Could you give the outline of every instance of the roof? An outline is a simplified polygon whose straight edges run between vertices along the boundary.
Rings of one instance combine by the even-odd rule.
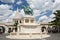
[[[21,18],[19,13],[18,8],[13,18],[14,19],[20,19]]]
[[[12,22],[6,22],[5,25],[14,25],[14,23]]]
[[[0,25],[5,25],[5,23],[0,23]]]
[[[42,25],[48,25],[52,24],[47,22],[45,23],[39,23]]]
[[[34,16],[29,15],[25,15],[24,18],[34,18]]]

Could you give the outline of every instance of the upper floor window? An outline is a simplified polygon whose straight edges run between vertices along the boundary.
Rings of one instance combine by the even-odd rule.
[[[33,21],[35,20],[31,19],[31,23],[35,22]]]
[[[25,19],[25,22],[28,23],[29,23],[29,19]]]
[[[21,21],[20,19],[20,23],[23,23]]]
[[[18,23],[18,20],[15,20],[15,23]]]

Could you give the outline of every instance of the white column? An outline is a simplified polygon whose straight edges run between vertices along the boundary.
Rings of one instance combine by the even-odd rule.
[[[8,27],[6,26],[4,26],[6,30],[5,29],[5,33],[8,33]]]
[[[36,23],[36,20],[34,18],[34,23]]]
[[[19,35],[19,26],[17,26],[17,35]]]
[[[17,29],[18,29],[18,32],[20,32],[20,30],[19,25]]]
[[[30,20],[29,18],[29,24],[30,22],[31,18]]]
[[[18,25],[20,22],[20,20],[18,20]]]
[[[25,22],[25,17],[24,19],[24,24]]]

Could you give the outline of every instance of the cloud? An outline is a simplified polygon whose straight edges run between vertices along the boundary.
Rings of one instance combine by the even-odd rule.
[[[52,10],[60,10],[60,3],[58,3],[54,5],[54,9]]]
[[[32,9],[33,9],[33,11],[37,10],[41,11],[37,14],[41,14],[39,13],[44,12],[46,13],[42,13],[43,14],[47,13],[45,12],[45,11],[49,9],[51,9],[52,11],[53,3],[51,0],[43,0],[45,1],[41,0],[27,0],[27,1]]]
[[[36,9],[33,11],[34,15],[35,16],[41,15],[39,14],[40,12],[40,10],[36,10]]]
[[[12,7],[10,5],[6,5],[2,4],[0,6],[0,20],[2,20],[8,18],[8,16],[12,15],[13,11],[9,9]]]
[[[41,0],[27,0],[27,1],[29,4],[31,8],[40,9],[44,9],[45,7],[49,7],[54,3],[50,0],[43,0],[45,1]]]
[[[52,14],[48,17],[48,22],[50,22],[54,20],[56,19],[52,17],[56,17],[54,16],[56,15]]]
[[[40,9],[40,7],[41,9],[40,4],[43,4],[44,3],[40,1],[42,0],[27,0],[27,1],[30,5],[31,8]],[[41,6],[42,6],[43,5],[41,5]]]
[[[32,9],[33,9],[34,15],[35,16],[40,16],[39,20],[38,21],[42,22],[40,21],[47,22],[54,20],[53,17],[54,15],[53,14],[56,10],[60,10],[60,1],[58,0],[43,0],[45,1],[41,0],[27,0],[27,1]],[[48,14],[49,16],[45,15]],[[47,10],[48,10],[48,11],[47,12]],[[49,14],[50,14],[51,15],[49,15]],[[41,15],[42,15],[42,16],[41,17]]]
[[[56,3],[60,3],[60,0],[55,0]]]
[[[22,3],[21,0],[16,3],[16,4],[20,5]]]
[[[1,21],[6,22],[13,22],[13,19],[15,15],[16,11],[13,11],[13,14],[10,16],[8,16],[10,17],[4,20]]]
[[[45,15],[43,17],[42,15],[39,19],[39,22],[47,22],[45,21],[49,18]]]
[[[16,1],[14,0],[0,0],[1,2],[8,3],[14,3]]]
[[[56,16],[53,14],[52,13],[49,17],[50,17],[52,18]]]
[[[51,18],[55,15],[52,14],[48,16],[45,14],[50,14],[50,12],[49,11],[53,11],[54,12],[59,9],[60,11],[60,1],[59,0],[55,0],[55,2],[52,2],[52,0],[27,0],[28,3],[33,10],[34,16],[40,16],[39,20],[37,21],[42,22],[48,22],[53,20],[55,20]],[[3,19],[8,15],[14,12],[11,10],[10,11],[11,6],[7,5],[2,5],[4,4],[0,5],[0,14],[1,20],[3,17]],[[14,3],[16,1],[14,0],[0,0],[1,2],[8,3]],[[24,9],[20,10],[19,14],[20,12],[20,15],[25,16],[25,14],[23,10]],[[21,3],[21,1],[18,1],[16,4],[20,5]],[[13,17],[14,13],[13,15],[10,17]],[[46,11],[47,9],[48,11]],[[2,12],[2,10],[3,10],[3,11]],[[52,13],[53,12],[51,12],[51,13]],[[42,16],[41,17],[41,15],[42,15]]]
[[[15,17],[15,13],[17,12],[17,10],[12,12],[14,13],[7,19],[3,20],[3,22],[13,22],[13,18]],[[24,16],[25,16],[25,14],[23,10],[24,9],[20,10],[19,15],[20,13],[20,18]],[[18,10],[19,10],[19,9],[18,8]]]
[[[4,5],[5,4],[1,4],[0,7],[0,9],[8,9],[12,7],[6,4]]]
[[[52,18],[56,16],[53,14],[52,13],[49,17],[45,15],[44,15],[39,18],[38,22],[42,22],[42,23],[46,22],[50,22],[56,19]]]

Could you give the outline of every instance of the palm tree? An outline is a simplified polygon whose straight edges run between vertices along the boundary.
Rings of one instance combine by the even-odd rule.
[[[15,21],[14,25],[15,27],[15,31],[17,32],[18,21]]]
[[[57,27],[58,27],[58,32],[59,32],[60,20],[60,10],[56,10],[55,14],[54,12],[55,17],[54,18],[56,19],[50,22]]]

